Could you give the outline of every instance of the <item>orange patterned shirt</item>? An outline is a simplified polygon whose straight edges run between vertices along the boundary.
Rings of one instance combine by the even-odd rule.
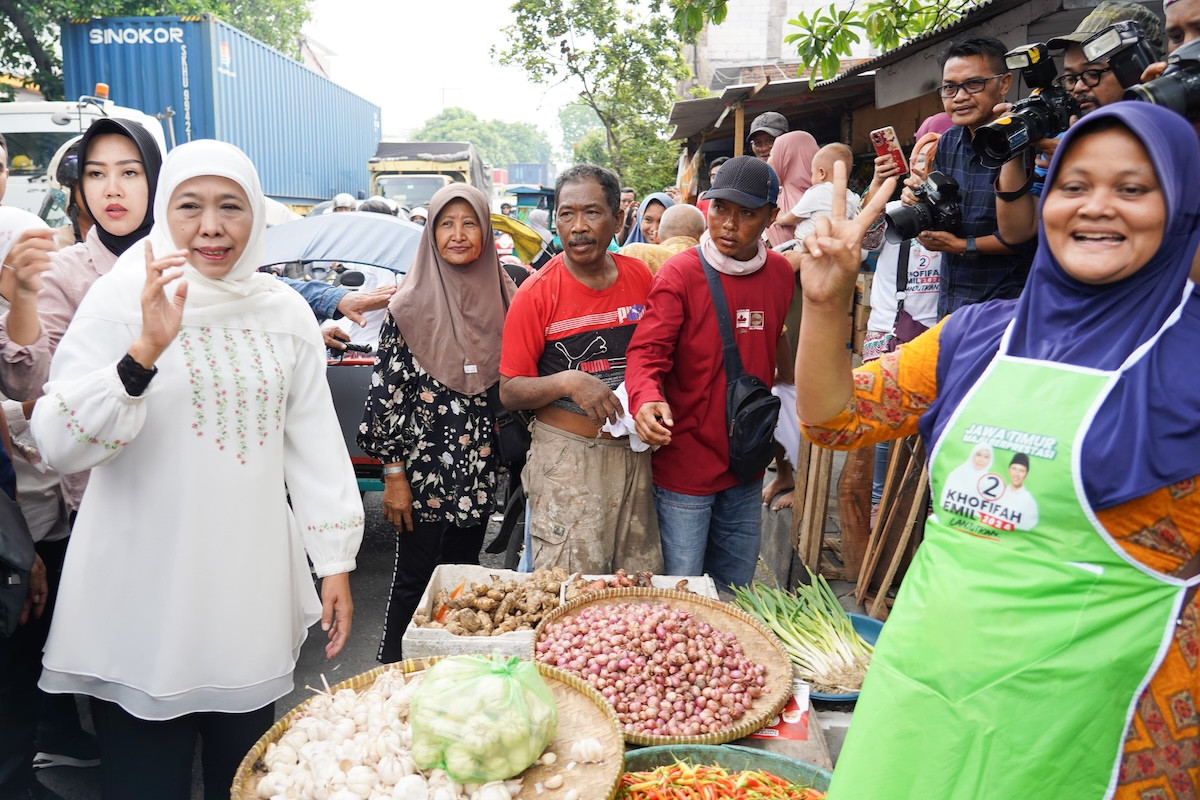
[[[1194,601],[1186,609],[1166,658],[1140,700],[1126,735],[1116,800],[1186,800],[1200,797],[1200,721],[1196,705],[1200,700],[1200,614]],[[800,424],[805,435],[816,444],[834,449],[852,449],[917,433],[917,420],[937,397],[936,371],[942,323],[900,349],[854,370],[854,397],[841,414],[819,425]],[[1157,571],[1171,573],[1181,568],[1200,547],[1200,495],[1199,476],[1096,513],[1098,520],[1129,555]],[[1069,754],[1061,754],[1063,768],[1069,768]]]

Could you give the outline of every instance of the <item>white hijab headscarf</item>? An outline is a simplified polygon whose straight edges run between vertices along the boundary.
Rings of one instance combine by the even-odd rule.
[[[183,277],[188,283],[188,294],[184,309],[184,321],[212,309],[286,287],[267,274],[258,272],[265,256],[266,205],[257,172],[252,162],[241,150],[230,144],[213,140],[197,140],[177,147],[169,153],[162,166],[154,204],[154,223],[148,237],[157,256],[180,249],[173,239],[168,223],[168,212],[174,193],[185,181],[202,176],[219,176],[236,182],[246,195],[253,217],[251,235],[239,260],[222,279],[208,278],[189,263],[185,263]],[[144,280],[145,260],[144,244],[131,246],[119,259],[113,271],[134,272]],[[169,296],[174,294],[175,284],[165,287]]]

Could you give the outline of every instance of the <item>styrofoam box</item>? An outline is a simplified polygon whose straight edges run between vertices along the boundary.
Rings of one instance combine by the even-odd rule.
[[[686,589],[700,596],[715,600],[720,599],[714,582],[710,576],[679,576],[651,575],[651,583],[654,588],[673,590],[680,580],[687,578],[688,582]],[[598,579],[609,580],[615,577],[615,575],[581,575],[583,579],[588,581]],[[574,574],[563,586],[560,592],[560,601],[565,599],[567,586],[574,580]]]
[[[464,636],[452,634],[443,629],[417,627],[410,622],[402,638],[403,657],[407,659],[446,655],[479,654],[489,655],[496,652],[508,656],[530,657],[533,639],[533,630],[514,631],[492,636]],[[419,602],[416,613],[432,617],[434,599],[443,587],[452,592],[460,583],[490,583],[494,575],[501,580],[513,579],[519,582],[530,578],[528,574],[508,570],[469,565],[438,565]]]

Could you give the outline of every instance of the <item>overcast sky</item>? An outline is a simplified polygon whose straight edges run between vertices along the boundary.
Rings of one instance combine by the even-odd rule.
[[[551,144],[557,147],[561,138],[557,122],[557,109],[573,100],[577,91],[564,86],[550,87],[530,83],[519,70],[492,63],[490,49],[501,42],[501,31],[510,21],[509,3],[504,0],[313,0],[311,21],[304,28],[305,33],[335,54],[329,58],[333,80],[381,107],[384,136],[403,137],[446,107],[463,107],[484,119],[531,122],[546,132]]]

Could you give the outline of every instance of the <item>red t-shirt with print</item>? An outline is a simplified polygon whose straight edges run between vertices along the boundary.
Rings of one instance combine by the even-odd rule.
[[[515,296],[505,321],[499,373],[508,377],[540,377],[575,368],[596,376],[614,389],[625,379],[627,346],[644,311],[651,278],[650,270],[640,260],[610,252],[617,266],[617,278],[613,285],[601,290],[591,289],[576,279],[568,269],[561,253],[523,283]],[[567,398],[560,398],[554,405],[582,414],[582,409]]]

